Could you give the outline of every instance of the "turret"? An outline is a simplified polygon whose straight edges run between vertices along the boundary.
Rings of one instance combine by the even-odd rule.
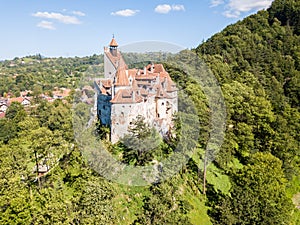
[[[117,57],[117,51],[118,45],[115,39],[113,38],[115,37],[113,37],[109,45],[110,52],[113,56]]]

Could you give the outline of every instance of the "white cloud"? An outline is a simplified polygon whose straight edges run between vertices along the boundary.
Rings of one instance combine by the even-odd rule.
[[[246,12],[252,10],[258,10],[266,8],[271,5],[271,4],[273,0],[242,0],[244,1],[238,0],[230,0],[229,4],[228,5],[231,9],[242,12]]]
[[[172,8],[171,6],[167,4],[162,4],[164,5],[160,5],[156,6],[155,11],[155,12],[163,14],[165,14],[169,13],[172,9]]]
[[[229,0],[229,2],[225,5],[226,11],[222,14],[225,16],[231,18],[235,17],[235,18],[239,17],[242,12],[248,12],[254,10],[259,10],[264,9],[270,6],[273,0]]]
[[[72,12],[74,15],[81,16],[85,16],[85,13],[84,13],[80,11],[74,11]]]
[[[239,17],[241,13],[238,11],[234,11],[226,10],[226,11],[222,13],[225,17],[230,18],[238,18]]]
[[[185,9],[184,5],[172,5],[172,10],[177,11],[185,11]]]
[[[126,10],[115,11],[117,12],[112,12],[111,15],[116,16],[121,16],[126,17],[133,16],[140,11],[138,10],[124,9]]]
[[[54,26],[52,22],[46,21],[41,21],[41,22],[37,24],[37,28],[38,27],[51,30],[55,30],[56,28]]]
[[[219,6],[219,5],[224,4],[224,0],[211,0],[211,4],[210,7],[214,7]]]
[[[160,4],[162,5],[157,5],[155,9],[154,10],[156,13],[165,14],[169,13],[171,11],[185,11],[185,9],[184,5],[172,5],[172,6],[168,4]]]
[[[65,24],[81,24],[81,22],[78,18],[74,16],[70,16],[64,15],[60,13],[48,12],[38,12],[33,14],[32,15],[32,16],[41,18],[52,19],[59,21]]]
[[[226,10],[222,13],[225,17],[232,18],[237,18],[244,12],[249,12],[255,10],[259,10],[267,8],[270,6],[273,0],[210,0],[210,7],[216,7],[222,5],[224,5],[224,10]]]

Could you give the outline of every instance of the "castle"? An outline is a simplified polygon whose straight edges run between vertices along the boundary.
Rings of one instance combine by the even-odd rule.
[[[129,69],[119,51],[117,41],[113,38],[108,47],[104,47],[104,77],[95,81],[97,93],[97,114],[100,121],[101,125],[109,126],[111,131],[110,136],[112,143],[115,143],[128,132],[128,128],[132,122],[139,114],[145,118],[144,122],[154,127],[163,136],[168,134],[172,126],[172,115],[177,112],[178,104],[177,89],[175,84],[165,70],[162,64],[150,64],[141,69]]]

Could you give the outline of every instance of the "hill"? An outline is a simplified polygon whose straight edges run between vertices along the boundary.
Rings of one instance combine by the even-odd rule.
[[[279,224],[280,220],[276,218],[278,212],[273,211],[273,219],[269,220],[258,212],[270,213],[269,204],[271,193],[265,196],[270,184],[262,189],[263,185],[258,181],[265,179],[267,175],[255,170],[256,165],[253,161],[257,154],[272,157],[278,161],[278,172],[283,171],[286,180],[285,187],[282,191],[290,198],[299,191],[299,141],[300,117],[299,113],[300,85],[300,59],[299,12],[300,8],[299,1],[287,1],[275,0],[269,9],[258,13],[227,27],[221,32],[213,36],[204,43],[198,46],[195,50],[205,61],[209,65],[221,84],[228,108],[228,123],[233,125],[233,129],[227,131],[227,142],[223,147],[217,161],[218,166],[229,172],[233,186],[231,197],[223,198],[213,207],[212,213],[215,223],[226,224],[234,224],[238,223],[249,224]],[[242,163],[247,171],[241,170],[234,174],[229,166],[236,159]],[[289,220],[289,216],[285,216],[282,220],[295,224],[299,223],[299,219]],[[265,164],[270,166],[269,170],[274,170],[266,159]],[[212,194],[209,201],[213,201],[217,198]],[[253,181],[244,178],[251,174]],[[251,187],[251,191],[246,189]]]

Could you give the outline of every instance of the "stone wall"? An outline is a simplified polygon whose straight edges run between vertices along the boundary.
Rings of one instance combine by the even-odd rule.
[[[145,106],[143,103],[134,103],[130,104],[128,103],[126,104],[114,104],[112,105],[111,118],[111,143],[115,143],[127,133],[128,133],[128,128],[133,119],[135,119],[139,115],[143,115]]]

